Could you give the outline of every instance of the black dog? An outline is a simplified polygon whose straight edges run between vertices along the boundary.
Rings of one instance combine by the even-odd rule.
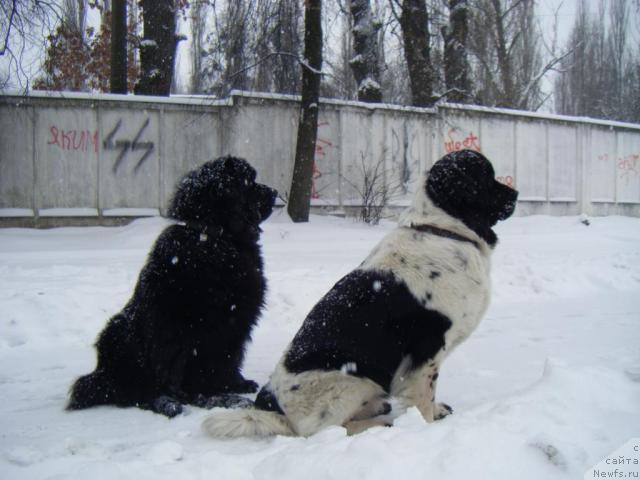
[[[257,383],[243,378],[240,372],[246,343],[263,305],[266,286],[259,243],[259,224],[271,214],[277,191],[255,182],[256,172],[244,159],[225,157],[207,163],[186,175],[178,186],[169,208],[169,216],[179,222],[166,228],[156,241],[141,272],[132,297],[122,311],[111,318],[97,340],[97,366],[94,372],[78,379],[72,387],[68,409],[73,410],[104,404],[135,406],[173,417],[182,411],[182,403],[211,406],[211,396],[229,392],[250,393],[257,391]]]
[[[416,406],[428,423],[440,419],[452,412],[448,405],[435,400],[437,381],[441,364],[451,351],[473,332],[487,309],[490,297],[490,257],[498,239],[491,227],[513,214],[518,192],[496,181],[492,164],[478,152],[466,150],[446,155],[435,164],[419,187],[412,205],[401,217],[398,227],[385,237],[359,267],[340,280],[313,308],[285,352],[267,384],[256,397],[255,408],[222,412],[207,419],[203,427],[213,437],[266,436],[275,434],[308,436],[330,425],[343,425],[352,434],[373,426],[385,425],[409,407]]]

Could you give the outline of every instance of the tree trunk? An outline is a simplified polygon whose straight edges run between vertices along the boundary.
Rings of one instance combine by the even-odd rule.
[[[127,94],[127,9],[126,0],[113,0],[111,23],[112,22],[111,56],[110,89],[111,93]]]
[[[380,84],[377,32],[380,27],[374,23],[369,0],[351,0],[350,8],[353,19],[353,27],[352,31],[354,42],[354,50],[355,56],[349,62],[358,86],[358,100],[371,103],[378,103],[382,101],[382,92]]]
[[[449,92],[448,99],[453,102],[463,103],[468,101],[471,95],[468,77],[467,46],[468,22],[468,9],[467,0],[449,0],[449,26],[443,28],[444,46],[444,69],[446,88]]]
[[[428,107],[434,104],[433,92],[433,85],[434,73],[430,57],[429,20],[425,0],[403,0],[400,18],[400,24],[402,32],[404,52],[408,70],[412,97],[412,105],[420,107]]]
[[[516,96],[514,84],[514,79],[512,71],[512,64],[507,45],[507,36],[505,28],[505,15],[502,10],[501,0],[492,0],[495,17],[496,27],[495,36],[496,34],[496,47],[502,87],[502,98],[496,106],[514,108],[516,101]]]
[[[277,10],[277,24],[273,30],[273,44],[275,52],[285,52],[298,53],[300,43],[299,28],[301,13],[299,2],[296,0],[290,0],[284,1],[280,0],[276,8]],[[298,91],[300,78],[299,73],[299,67],[295,58],[280,56],[275,59],[276,63],[274,67],[274,76],[275,90],[277,93],[294,94]]]
[[[140,79],[135,88],[135,93],[141,95],[159,95],[166,96],[170,94],[175,62],[175,52],[177,44],[176,29],[176,12],[172,0],[141,0],[140,4],[142,8],[144,32],[144,36],[140,48],[141,72]]]
[[[309,217],[313,168],[317,134],[319,93],[321,80],[320,71],[322,67],[322,45],[321,0],[305,0],[305,25],[304,56],[307,65],[302,68],[302,91],[301,108],[296,147],[295,161],[288,205],[288,212],[293,222],[307,222]]]

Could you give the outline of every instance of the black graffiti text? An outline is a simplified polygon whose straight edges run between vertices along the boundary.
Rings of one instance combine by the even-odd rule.
[[[113,174],[116,174],[118,170],[126,158],[129,152],[143,151],[143,154],[134,167],[133,172],[136,173],[150,155],[154,149],[154,142],[141,142],[139,141],[145,130],[151,121],[147,118],[141,126],[132,140],[126,139],[115,139],[123,120],[119,119],[114,127],[106,136],[103,142],[103,150],[113,150],[120,151],[116,159],[112,168]]]

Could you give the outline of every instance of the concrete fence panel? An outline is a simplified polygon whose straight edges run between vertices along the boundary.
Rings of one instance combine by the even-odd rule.
[[[617,133],[613,129],[599,128],[595,127],[590,129],[588,145],[588,165],[590,168],[589,176],[586,185],[590,190],[589,198],[591,202],[600,203],[614,203],[616,195]]]
[[[158,146],[158,152],[160,156],[160,179],[159,194],[161,202],[161,213],[165,213],[169,201],[177,183],[185,173],[207,161],[218,157],[223,154],[223,148],[222,133],[223,129],[221,116],[218,111],[208,112],[170,110],[161,112],[160,135]]]
[[[0,95],[0,225],[54,225],[78,223],[105,223],[122,217],[164,214],[177,181],[189,170],[215,157],[230,154],[247,158],[258,170],[258,180],[276,187],[285,199],[289,190],[295,154],[299,106],[298,97],[234,92],[229,99],[220,100],[207,97],[181,97],[163,98],[127,96],[41,93],[30,96]],[[328,100],[321,100],[313,179],[312,206],[333,209],[357,207],[362,203],[363,178],[377,172],[392,195],[388,206],[400,208],[409,202],[422,172],[444,154],[466,148],[483,152],[494,164],[497,180],[521,190],[517,214],[618,214],[640,216],[640,125],[468,106],[442,104],[431,110]]]
[[[312,204],[320,206],[324,204],[340,205],[342,201],[341,193],[342,147],[341,117],[340,110],[333,108],[326,108],[319,111],[318,127],[316,143],[315,162],[312,180]],[[283,191],[288,191],[290,187],[290,181],[282,186]],[[297,134],[297,125],[291,127],[291,130]],[[294,149],[290,162],[293,164],[295,153]],[[292,142],[295,148],[296,136]]]
[[[0,104],[0,211],[4,211],[4,216],[32,217],[35,211],[34,188],[36,170],[34,162],[35,134],[35,109],[27,105],[23,105],[19,103]]]
[[[422,172],[430,166],[431,152],[436,127],[434,119],[424,114],[421,118],[417,115],[399,115],[396,111],[386,114],[387,123],[385,129],[385,147],[387,171],[393,200],[399,203],[409,203],[416,188]]]
[[[159,150],[160,128],[160,112],[153,110],[116,109],[99,110],[101,139],[101,151],[99,167],[99,196],[101,209],[109,214],[116,214],[123,209],[158,209],[161,204],[160,187],[160,154]]]
[[[515,136],[517,140],[514,155],[518,189],[520,193],[519,197],[520,201],[535,202],[545,202],[547,199],[546,180],[548,173],[547,150],[546,145],[547,125],[531,121],[520,120],[516,122]]]
[[[621,203],[636,204],[640,203],[640,137],[637,133],[625,132],[618,132],[619,153],[617,157],[617,189],[618,195],[616,200]]]

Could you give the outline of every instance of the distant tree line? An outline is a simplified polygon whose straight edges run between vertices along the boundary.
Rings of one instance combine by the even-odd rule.
[[[321,44],[324,58],[320,87],[321,96],[427,107],[445,101],[537,111],[552,96],[558,113],[640,122],[640,53],[636,20],[640,14],[640,1],[600,0],[595,11],[590,11],[582,0],[567,45],[558,46],[557,31],[543,31],[536,15],[536,0],[333,0],[323,3]],[[109,79],[112,74],[111,40],[125,34],[126,58],[126,88],[130,93],[167,95],[172,91],[223,96],[236,89],[300,95],[304,65],[304,14],[307,1],[286,0],[65,0],[49,3],[38,0],[8,0],[0,8],[1,55],[11,59],[0,80],[0,85],[21,76],[20,40],[25,43],[32,28],[49,29],[42,74],[32,82],[33,88],[54,90],[109,91]],[[178,22],[189,41],[189,72],[187,78],[175,74],[176,45],[185,38],[177,33]],[[112,34],[112,1],[126,3],[125,32]],[[87,13],[91,8],[100,11],[100,28],[87,27]],[[551,79],[552,88],[543,89],[543,78]]]
[[[569,45],[572,53],[560,62],[561,74],[555,82],[555,93],[556,109],[559,113],[636,122],[640,122],[640,39],[637,35],[634,42],[631,29],[640,27],[637,20],[640,13],[640,2],[614,1],[608,3],[600,2],[596,11],[589,11],[584,0],[579,3],[576,19],[569,38]],[[634,12],[636,20],[632,23],[631,19]]]

